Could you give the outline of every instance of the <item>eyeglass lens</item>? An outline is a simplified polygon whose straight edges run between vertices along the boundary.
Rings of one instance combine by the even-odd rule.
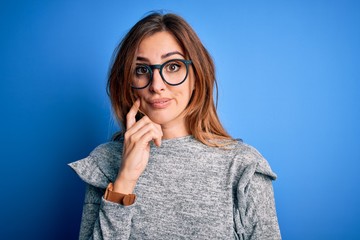
[[[136,66],[132,86],[136,88],[142,88],[147,86],[152,79],[154,72],[153,68],[159,68],[160,74],[164,81],[171,85],[176,85],[184,81],[187,76],[187,66],[185,62],[181,60],[176,59],[172,60],[166,62],[159,67],[156,65],[148,66],[150,65],[140,64]]]

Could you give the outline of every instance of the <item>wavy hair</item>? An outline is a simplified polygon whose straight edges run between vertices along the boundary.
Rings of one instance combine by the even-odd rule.
[[[216,111],[213,92],[215,87],[217,99],[217,83],[215,77],[215,67],[212,59],[210,55],[191,26],[181,17],[175,14],[163,14],[155,12],[148,15],[135,24],[126,35],[115,50],[112,65],[110,69],[107,85],[107,92],[110,98],[113,110],[121,126],[123,131],[114,135],[113,139],[117,139],[122,135],[126,128],[126,116],[135,100],[132,89],[130,85],[134,70],[137,50],[139,45],[143,39],[158,32],[165,31],[171,34],[177,41],[184,51],[185,55],[192,61],[195,83],[195,89],[188,105],[185,111],[185,119],[189,131],[196,139],[209,146],[220,146],[217,140],[230,140],[232,139],[221,124]]]

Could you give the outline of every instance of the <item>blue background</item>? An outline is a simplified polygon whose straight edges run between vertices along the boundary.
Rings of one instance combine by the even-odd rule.
[[[1,202],[0,239],[77,239],[84,191],[84,185],[66,164],[86,156],[95,146],[108,140],[116,128],[105,90],[107,73],[113,50],[130,27],[150,10],[165,9],[181,15],[192,25],[215,60],[219,85],[219,114],[225,126],[231,134],[256,147],[267,159],[279,177],[274,184],[280,227],[284,239],[360,239],[359,207],[360,129],[360,1],[318,1],[259,0],[249,1],[169,1],[153,0],[131,1],[0,1],[0,53],[1,159],[0,176]]]

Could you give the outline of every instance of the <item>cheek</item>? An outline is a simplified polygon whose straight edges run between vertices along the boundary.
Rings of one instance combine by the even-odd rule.
[[[179,92],[179,94],[178,95],[180,99],[181,97],[181,100],[182,104],[187,105],[189,102],[191,98],[193,92],[193,88],[192,85],[189,84],[188,86],[184,87],[183,91]]]
[[[133,93],[134,98],[136,99],[140,98],[141,99],[145,97],[145,95],[146,95],[144,90],[134,90]]]
[[[139,90],[134,90],[132,93],[132,94],[134,98],[134,102],[136,99],[140,99],[140,112],[144,109],[145,103],[144,99],[144,95],[143,91]]]
[[[194,73],[192,69],[191,68],[189,72],[189,76],[188,78],[190,79],[188,79],[191,90],[191,93],[195,88],[195,78]]]
[[[191,98],[194,92],[195,88],[195,82],[192,74],[190,80],[189,78],[190,82],[189,80],[188,95],[189,99]]]

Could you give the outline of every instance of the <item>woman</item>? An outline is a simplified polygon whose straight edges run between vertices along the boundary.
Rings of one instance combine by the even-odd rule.
[[[115,114],[122,125],[123,132],[115,137],[113,141],[99,146],[87,158],[69,164],[87,184],[80,235],[80,239],[280,239],[273,194],[272,182],[276,177],[263,157],[253,148],[241,142],[233,140],[226,132],[218,119],[213,100],[213,89],[215,82],[214,66],[210,56],[191,27],[178,15],[153,13],[142,19],[132,28],[119,45],[108,80],[108,91]]]

